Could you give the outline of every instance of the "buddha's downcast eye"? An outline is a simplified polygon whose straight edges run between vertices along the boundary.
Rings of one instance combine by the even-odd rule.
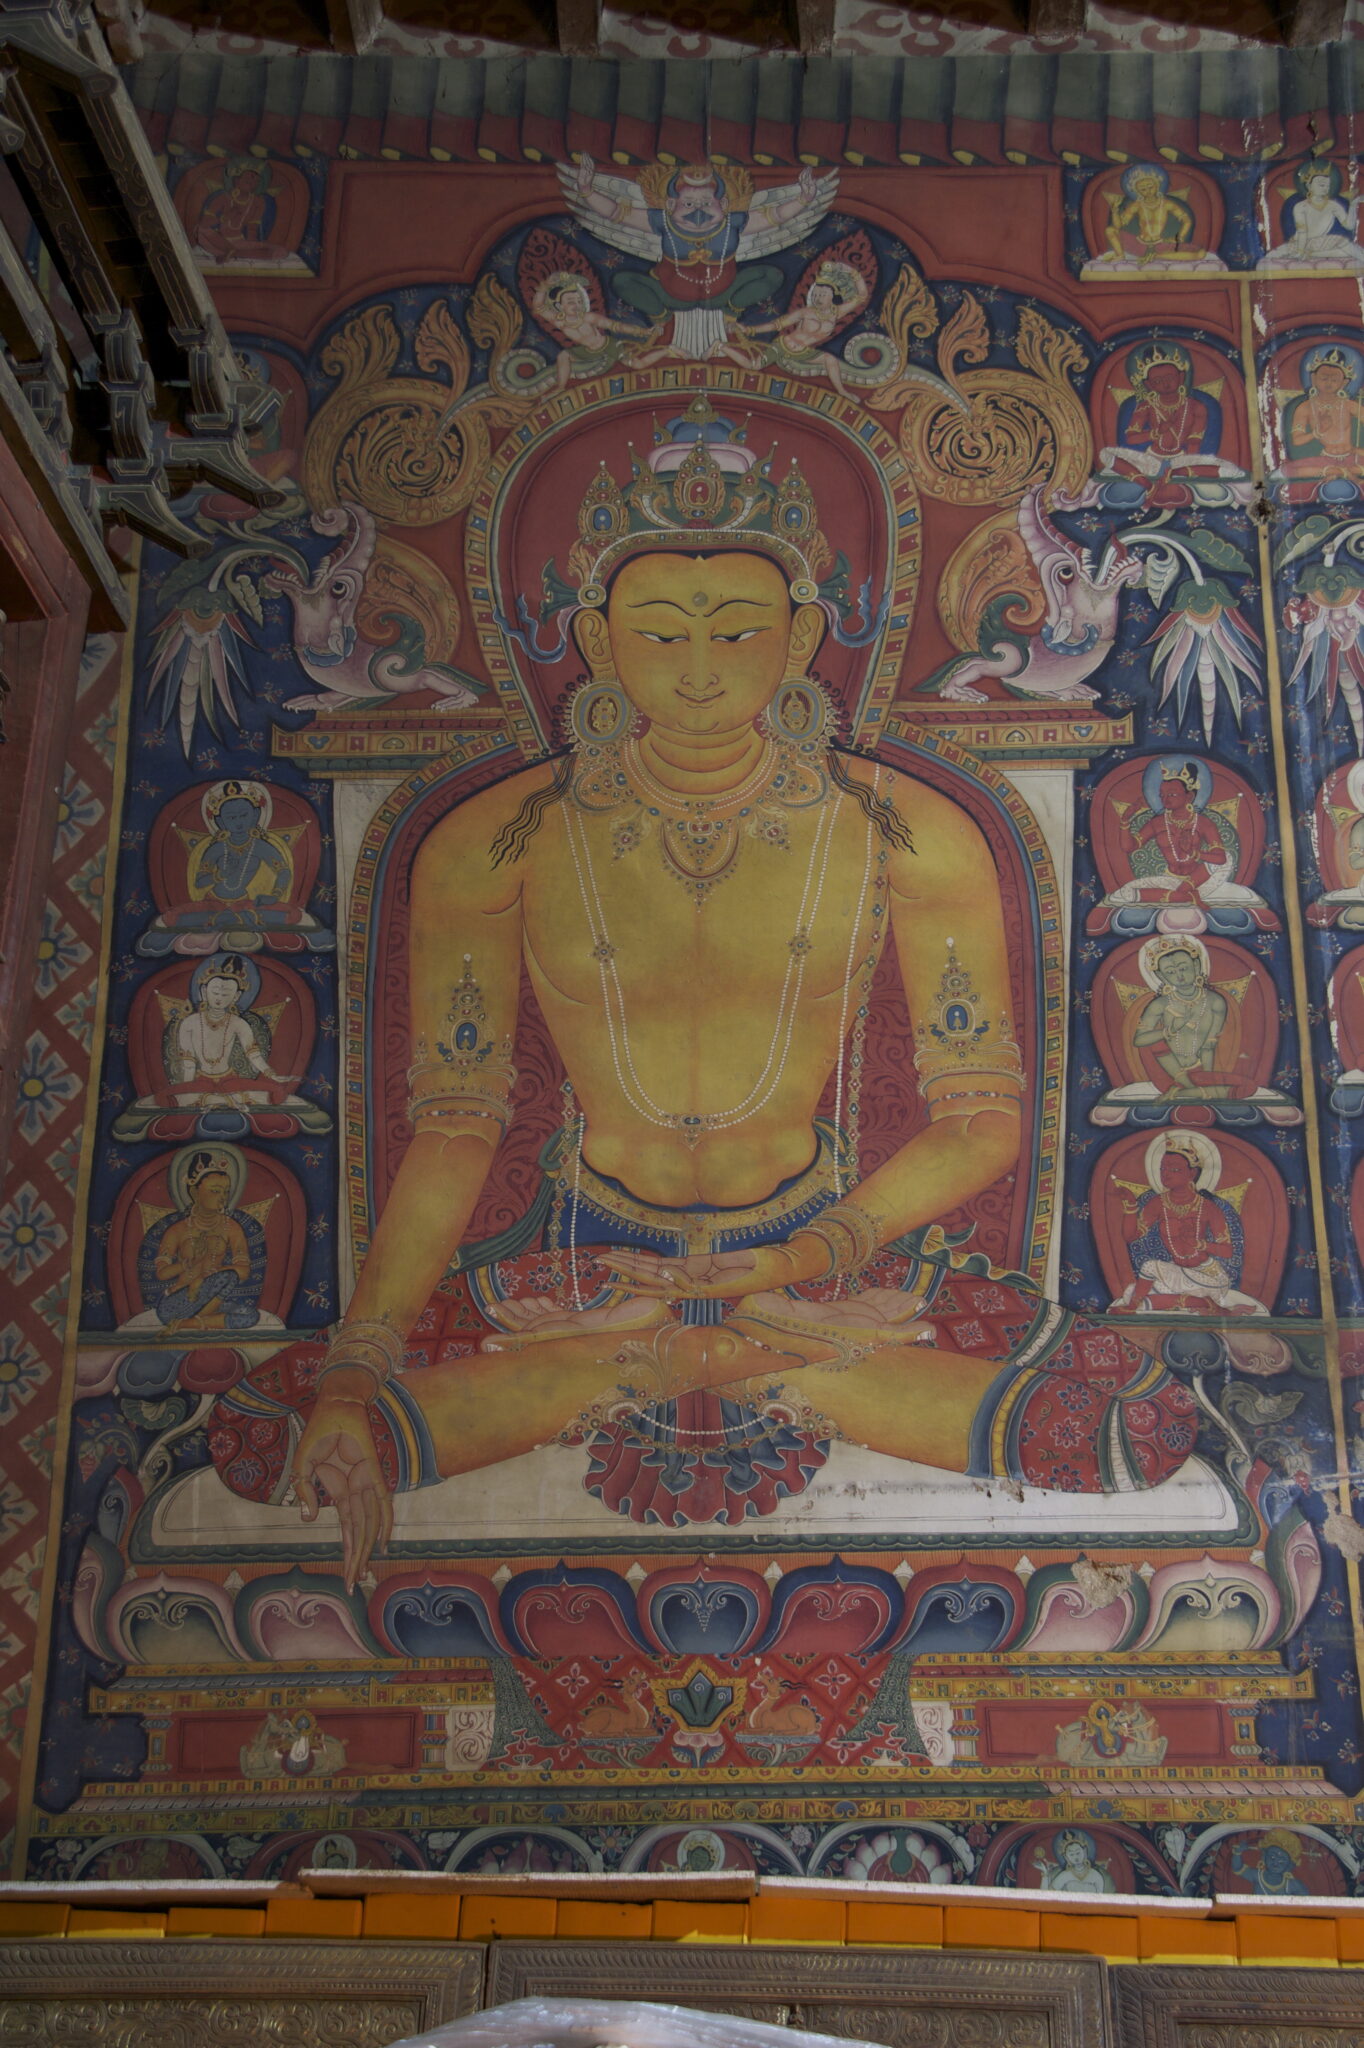
[[[716,641],[732,644],[747,640],[755,636],[764,629],[755,627],[727,634],[716,634],[714,637]]]
[[[641,637],[660,644],[674,644],[686,636],[679,634],[669,635],[638,628]]]

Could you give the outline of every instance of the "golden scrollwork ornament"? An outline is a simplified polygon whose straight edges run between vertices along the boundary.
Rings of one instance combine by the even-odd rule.
[[[1071,379],[1085,366],[1080,346],[1028,306],[1020,309],[1014,349],[1018,368],[987,366],[990,338],[987,320],[977,300],[968,293],[940,333],[937,350],[939,370],[957,396],[957,402],[928,386],[907,387],[899,437],[921,485],[932,496],[963,505],[1008,503],[1039,486],[1077,491],[1092,467],[1092,435],[1087,415]]]
[[[402,340],[390,305],[371,306],[344,325],[322,354],[322,369],[340,380],[309,426],[303,461],[303,480],[310,503],[316,507],[350,502],[365,506],[381,521],[405,527],[440,523],[468,505],[491,452],[486,408],[465,399],[470,371],[469,350],[446,302],[438,301],[428,309],[417,330],[414,353],[427,377],[393,376]]]

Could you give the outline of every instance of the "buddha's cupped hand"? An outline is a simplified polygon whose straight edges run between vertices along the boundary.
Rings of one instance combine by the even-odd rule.
[[[392,1500],[381,1468],[364,1398],[350,1393],[332,1393],[324,1386],[298,1445],[290,1474],[304,1522],[315,1522],[321,1507],[320,1487],[337,1511],[343,1545],[343,1574],[347,1591],[351,1591],[377,1546],[387,1543],[392,1531]]]
[[[798,1234],[788,1243],[736,1251],[704,1252],[681,1257],[615,1248],[597,1255],[636,1294],[665,1300],[699,1298],[736,1298],[819,1278],[830,1263],[827,1246],[819,1239]]]

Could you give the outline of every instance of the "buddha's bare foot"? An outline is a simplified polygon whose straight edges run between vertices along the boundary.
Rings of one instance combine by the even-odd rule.
[[[732,1318],[720,1325],[688,1326],[669,1319],[664,1326],[642,1336],[623,1338],[611,1361],[622,1373],[621,1384],[630,1386],[636,1398],[652,1403],[672,1399],[688,1392],[744,1383],[775,1370],[778,1340],[774,1331],[757,1338]],[[811,1362],[789,1350],[784,1361],[790,1368]],[[814,1349],[820,1349],[819,1338],[809,1340]]]
[[[808,1365],[845,1365],[867,1352],[935,1340],[934,1326],[921,1318],[922,1297],[887,1288],[869,1288],[846,1299],[822,1302],[793,1298],[782,1290],[759,1293],[741,1299],[726,1326],[789,1358],[798,1353]]]
[[[558,1296],[538,1295],[500,1303],[497,1311],[509,1328],[483,1340],[479,1348],[483,1353],[512,1353],[553,1338],[603,1331],[625,1334],[649,1330],[668,1320],[666,1305],[658,1300],[630,1296],[597,1309],[577,1309]]]

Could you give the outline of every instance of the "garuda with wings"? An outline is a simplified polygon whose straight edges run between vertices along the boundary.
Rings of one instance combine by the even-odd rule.
[[[652,264],[648,271],[620,270],[612,280],[617,297],[656,322],[672,317],[667,350],[699,361],[727,352],[728,321],[782,287],[780,269],[756,260],[794,244],[818,225],[837,196],[838,174],[802,171],[797,183],[755,193],[750,173],[733,165],[643,166],[635,179],[601,173],[585,155],[576,164],[558,166],[565,197],[576,218],[602,242]]]

